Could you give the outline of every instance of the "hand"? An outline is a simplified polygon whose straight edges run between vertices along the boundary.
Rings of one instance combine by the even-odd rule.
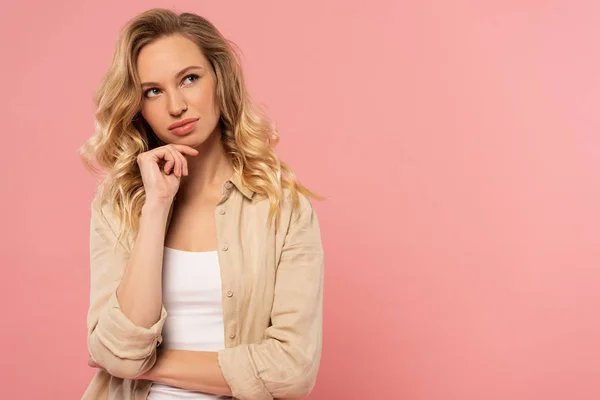
[[[190,146],[173,144],[169,144],[145,152],[138,155],[137,160],[146,194],[146,202],[150,199],[161,200],[172,200],[179,188],[181,176],[188,176],[188,170],[187,161],[184,155],[188,155],[193,156],[198,155],[198,151]],[[159,165],[164,162],[162,169]]]

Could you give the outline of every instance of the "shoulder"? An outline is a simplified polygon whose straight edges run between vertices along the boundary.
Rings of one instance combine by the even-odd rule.
[[[112,240],[116,240],[126,250],[130,252],[135,238],[135,233],[130,229],[126,229],[125,221],[115,210],[113,203],[110,198],[109,191],[102,183],[97,188],[91,203],[91,220],[92,224],[91,229],[98,233],[101,232],[104,237]]]
[[[257,222],[267,220],[273,211],[276,215],[276,228],[278,232],[287,232],[290,226],[295,224],[300,218],[313,217],[314,211],[311,199],[306,195],[298,191],[294,191],[287,187],[282,189],[281,195],[277,202],[263,194],[257,194],[251,202],[245,204],[254,210],[250,212],[241,213],[242,218],[246,218],[252,220],[256,219]]]
[[[302,193],[298,191],[295,192],[297,199],[297,203],[296,207],[298,212],[302,212],[313,209],[312,203],[309,197]],[[295,208],[294,198],[294,194],[291,189],[287,188],[283,189],[282,203],[282,207],[291,210]]]
[[[283,190],[283,198],[280,207],[281,215],[286,222],[288,226],[294,225],[302,220],[316,220],[316,213],[311,200],[308,196],[298,191],[294,192],[287,188]]]
[[[106,187],[104,183],[100,183],[97,187],[91,202],[91,207],[93,212],[95,212],[104,217],[110,216],[111,212],[110,213],[111,207],[110,203],[108,200]]]
[[[118,226],[119,218],[115,212],[111,203],[109,200],[106,187],[104,183],[100,183],[97,187],[90,205],[91,207],[92,217],[108,225],[115,233]]]

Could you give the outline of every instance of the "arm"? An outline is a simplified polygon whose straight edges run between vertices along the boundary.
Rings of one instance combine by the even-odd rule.
[[[183,350],[164,350],[158,349],[158,356],[157,361],[153,368],[138,378],[158,382],[172,386],[190,390],[228,396],[232,395],[231,389],[225,380],[222,374],[217,360],[218,352],[191,351]]]
[[[320,361],[322,340],[322,315],[324,268],[324,257],[318,220],[309,200],[301,196],[302,211],[295,221],[290,224],[276,273],[274,300],[271,316],[272,325],[266,329],[263,341],[256,344],[244,344],[219,351],[218,360],[224,376],[232,390],[233,396],[242,399],[296,398],[306,396],[311,392],[315,383]]]
[[[312,207],[308,204],[289,228],[276,274],[275,295],[271,318],[272,326],[266,329],[263,342],[252,344],[245,344],[223,349],[217,353],[186,351],[162,351],[155,366],[147,375],[139,378],[156,381],[185,389],[225,395],[231,395],[242,400],[270,400],[274,398],[295,398],[307,396],[314,386],[320,362],[322,338],[322,313],[324,264],[319,225]]]
[[[161,332],[166,316],[166,311],[162,305],[161,274],[161,265],[168,207],[151,204],[144,205],[140,222],[140,230],[130,254],[117,239],[116,234],[118,221],[108,207],[101,207],[100,200],[101,195],[97,195],[92,204],[90,228],[90,261],[91,271],[90,304],[87,321],[88,333],[87,343],[91,359],[114,376],[132,379],[142,374],[152,367],[156,360],[156,347],[162,340]]]

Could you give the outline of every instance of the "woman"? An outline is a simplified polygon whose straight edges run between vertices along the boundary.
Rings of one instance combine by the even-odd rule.
[[[97,93],[97,132],[81,149],[87,167],[104,175],[91,207],[90,247],[91,257],[91,286],[88,331],[89,365],[98,369],[83,399],[204,399],[225,398],[250,399],[294,398],[309,395],[314,385],[321,357],[323,278],[323,252],[318,221],[308,197],[318,197],[301,185],[272,149],[279,138],[266,118],[253,109],[233,47],[208,20],[190,13],[177,14],[163,9],[152,9],[137,16],[123,29],[110,67]]]

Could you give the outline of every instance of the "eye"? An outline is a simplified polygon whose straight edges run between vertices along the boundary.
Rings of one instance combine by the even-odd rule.
[[[191,74],[189,75],[184,78],[184,83],[186,80],[190,80],[188,79],[192,78],[194,79],[190,82],[193,83],[193,81],[197,80],[200,77],[196,74]]]
[[[155,97],[153,96],[149,96],[149,94],[153,93],[153,91],[159,92],[159,89],[155,88],[151,88],[149,89],[144,92],[144,96],[147,97]],[[157,92],[156,94],[158,94]]]

